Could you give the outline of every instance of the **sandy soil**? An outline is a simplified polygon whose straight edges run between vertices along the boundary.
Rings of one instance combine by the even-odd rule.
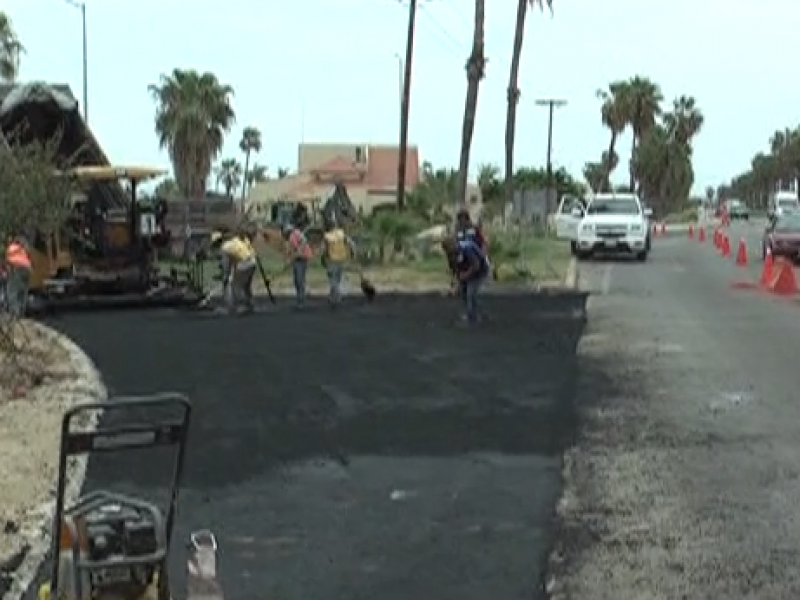
[[[50,526],[46,521],[51,509],[54,495],[61,421],[64,410],[78,402],[97,400],[102,391],[99,376],[86,356],[71,342],[56,332],[34,322],[26,321],[8,325],[0,325],[0,336],[11,328],[17,352],[9,352],[8,344],[0,344],[0,478],[3,484],[0,488],[0,573],[9,562],[46,537],[42,532]],[[73,486],[80,484],[85,468],[79,460],[70,465],[70,476]]]

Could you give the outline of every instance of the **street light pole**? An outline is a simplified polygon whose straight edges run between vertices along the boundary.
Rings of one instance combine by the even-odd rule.
[[[79,2],[76,0],[64,0],[65,3],[79,10],[81,14],[82,26],[82,73],[83,95],[83,107],[84,121],[88,127],[88,118],[88,36],[87,23],[86,6],[85,2]]]
[[[567,105],[567,101],[562,99],[547,98],[545,99],[537,99],[535,102],[536,106],[543,107],[547,107],[549,111],[546,163],[546,168],[547,188],[546,192],[545,253],[545,268],[552,274],[559,275],[552,265],[550,258],[550,250],[547,241],[549,237],[549,216],[553,208],[552,195],[555,190],[554,181],[554,175],[552,165],[552,149],[553,129],[554,113],[556,108],[561,108]]]

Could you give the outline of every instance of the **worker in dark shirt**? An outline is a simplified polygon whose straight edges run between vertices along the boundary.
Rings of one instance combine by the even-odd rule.
[[[459,242],[470,240],[476,243],[486,253],[486,240],[480,227],[474,224],[469,212],[466,208],[462,208],[457,212],[456,227],[457,238]]]
[[[447,254],[457,282],[460,296],[464,304],[464,312],[462,319],[468,323],[475,323],[480,320],[480,314],[478,296],[490,272],[490,266],[484,251],[475,241],[468,239],[461,241],[457,239],[449,239],[442,243]]]

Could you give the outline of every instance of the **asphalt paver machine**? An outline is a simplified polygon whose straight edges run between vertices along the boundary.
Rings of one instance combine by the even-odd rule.
[[[49,580],[39,589],[39,600],[170,600],[174,597],[170,589],[167,562],[172,540],[192,407],[188,399],[180,394],[165,394],[149,397],[115,398],[108,402],[79,405],[67,411],[62,422],[61,439],[56,502],[53,516],[51,549],[52,567]],[[107,490],[88,491],[67,505],[68,469],[75,456],[105,453],[133,452],[154,447],[168,447],[175,450],[167,506],[160,506],[152,500]],[[216,580],[216,541],[211,531],[204,530],[192,534],[188,565],[186,597],[222,600],[223,596]],[[87,430],[86,424],[91,416],[101,412],[100,420],[112,423]]]

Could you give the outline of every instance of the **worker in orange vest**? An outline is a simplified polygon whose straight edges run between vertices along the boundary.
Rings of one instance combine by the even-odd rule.
[[[27,304],[32,265],[31,259],[23,237],[18,235],[11,238],[5,249],[5,265],[7,274],[6,287],[6,301],[8,309],[12,316],[21,317],[25,315]]]

